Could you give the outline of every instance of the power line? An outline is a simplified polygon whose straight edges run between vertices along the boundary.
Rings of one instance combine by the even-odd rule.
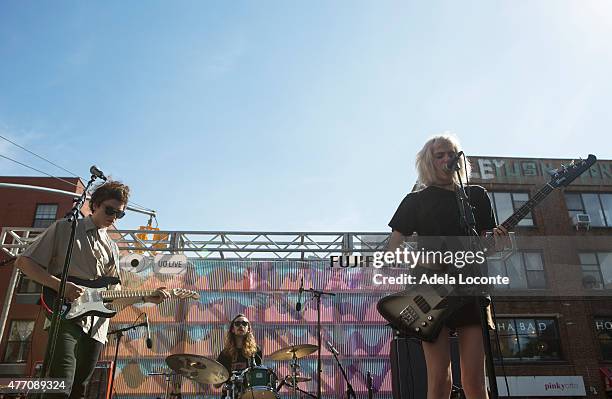
[[[74,176],[78,177],[84,181],[87,180],[78,174],[70,171],[59,165],[43,157],[24,147],[1,135],[0,137],[6,141],[27,152],[45,161],[56,167],[65,171]],[[3,156],[5,158],[24,166],[59,180],[77,187],[78,185],[74,183],[67,181],[55,176],[46,173],[7,157]],[[128,201],[128,203],[136,206],[148,211],[155,211],[140,204],[139,204],[132,201]]]
[[[0,138],[1,138],[10,143],[31,154],[55,166],[58,168],[63,170],[69,173],[74,176],[78,176],[79,175],[66,169],[59,165],[58,165],[51,161],[37,154],[18,144],[1,135],[0,134]]]
[[[76,184],[56,176],[54,176],[45,172],[30,166],[18,161],[4,155],[0,154],[0,157],[4,158],[23,166],[38,172],[66,183],[74,186],[78,186]]]

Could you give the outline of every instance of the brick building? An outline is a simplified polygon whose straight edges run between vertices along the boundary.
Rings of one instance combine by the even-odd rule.
[[[520,223],[515,230],[517,237],[517,252],[508,258],[491,262],[492,274],[502,273],[512,277],[508,295],[500,290],[496,297],[497,324],[506,373],[515,385],[513,396],[571,396],[604,397],[611,394],[609,385],[612,368],[612,257],[612,161],[600,160],[565,189],[555,190]],[[499,222],[503,221],[549,181],[547,171],[570,161],[554,159],[537,159],[475,157],[471,159],[473,167],[472,182],[485,186],[490,194]],[[505,391],[505,383],[498,378],[500,394]],[[503,374],[498,355],[496,375]],[[551,378],[528,378],[534,376],[548,376]]]
[[[46,334],[41,328],[44,318],[37,304],[41,289],[40,285],[22,276],[17,283],[0,344],[0,375],[30,375],[33,361],[43,359],[46,345]],[[69,196],[55,193],[23,188],[12,188],[0,187],[0,228],[9,227],[46,227],[69,212],[73,202]],[[0,183],[6,183],[42,187],[82,194],[84,188],[83,182],[77,178],[61,178],[67,182],[48,177],[6,177],[0,177]],[[14,271],[13,261],[0,266],[0,294],[1,308],[5,310],[6,298]],[[9,260],[8,254],[1,252],[0,260]],[[88,212],[86,207],[83,212]]]

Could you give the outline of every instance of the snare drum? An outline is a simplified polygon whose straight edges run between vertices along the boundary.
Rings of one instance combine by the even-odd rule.
[[[241,399],[277,399],[278,395],[276,391],[277,377],[275,373],[272,370],[262,366],[256,366],[246,369],[243,373],[243,381],[242,390],[239,397]]]

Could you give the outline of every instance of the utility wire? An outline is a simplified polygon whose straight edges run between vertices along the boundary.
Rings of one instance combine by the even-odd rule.
[[[70,171],[55,163],[35,153],[20,145],[1,135],[0,134],[0,138],[1,138],[10,143],[31,154],[55,166],[58,168],[63,170],[69,173],[74,176],[78,176],[79,175],[75,173]]]
[[[28,168],[56,179],[71,185],[76,186],[78,186],[76,184],[56,176],[54,176],[45,172],[30,166],[18,161],[4,155],[0,154],[0,157],[4,158],[11,161]]]
[[[72,175],[80,178],[85,181],[86,179],[80,176],[76,173],[72,172],[53,162],[39,155],[20,145],[1,135],[0,134],[0,138],[31,154],[41,159],[62,170],[67,172]],[[71,185],[77,187],[78,185],[47,173],[27,165],[3,155],[0,154],[0,156],[21,165],[33,170]],[[136,203],[132,201],[128,201],[129,204],[134,205],[144,210],[151,211],[155,211],[142,205]]]

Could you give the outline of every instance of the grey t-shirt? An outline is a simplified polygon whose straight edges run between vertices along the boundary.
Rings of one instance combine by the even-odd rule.
[[[82,279],[91,280],[105,276],[119,277],[119,253],[117,245],[109,238],[106,229],[97,228],[90,216],[78,221],[68,275]],[[22,256],[29,258],[47,270],[52,275],[59,276],[62,272],[71,231],[71,223],[66,219],[60,219],[53,224],[37,237],[35,241],[23,252]],[[104,344],[107,340],[107,335],[109,319],[90,316],[82,318],[77,321],[85,333],[89,334],[94,339]],[[121,285],[116,285],[109,288],[120,291]]]

